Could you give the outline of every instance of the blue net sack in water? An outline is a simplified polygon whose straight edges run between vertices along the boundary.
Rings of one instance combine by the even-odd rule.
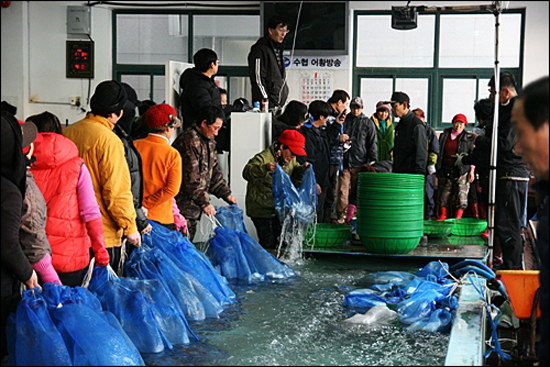
[[[104,314],[97,298],[84,288],[78,287],[73,288],[52,283],[45,285],[43,293],[51,317],[64,340],[74,365],[145,365],[138,350],[125,333],[115,324],[109,320],[109,316]]]
[[[280,220],[282,221],[290,214],[303,223],[310,224],[313,220],[316,213],[316,209],[318,202],[315,175],[312,167],[304,169],[302,182],[298,190],[294,185],[291,179],[285,171],[277,164],[276,170],[273,174],[273,185],[272,189],[274,199],[275,209]]]
[[[69,352],[61,334],[53,322],[49,313],[44,299],[38,290],[28,290],[23,292],[21,300],[16,310],[14,324],[15,334],[7,334],[8,344],[13,350],[13,356],[17,365],[71,365],[72,363]]]
[[[444,333],[449,331],[452,319],[452,313],[445,309],[437,309],[425,318],[414,322],[405,329],[409,331],[414,331],[419,330],[429,332],[440,332]]]
[[[144,236],[144,241],[147,246],[160,248],[179,268],[195,277],[223,306],[235,302],[236,295],[229,287],[227,279],[215,270],[212,264],[205,254],[197,249],[194,244],[190,242],[188,238],[183,236],[179,231],[171,231],[165,227],[151,221],[152,229],[150,236]]]
[[[417,278],[408,283],[403,289],[409,295],[419,292],[420,293],[432,289],[436,291],[446,297],[448,296],[453,289],[452,284],[443,284],[437,283],[433,281]]]
[[[449,265],[446,263],[442,263],[438,261],[431,261],[423,268],[414,275],[436,282],[444,283],[448,282],[449,270]]]
[[[386,300],[382,297],[378,295],[373,293],[355,292],[351,292],[345,295],[343,305],[346,307],[363,310],[366,311],[375,306],[386,305]]]
[[[156,320],[153,300],[147,297],[138,289],[132,289],[123,284],[110,267],[95,267],[88,289],[96,294],[102,305],[103,309],[113,313],[119,321],[122,327],[139,351],[143,353],[159,353],[163,351],[165,347],[172,348],[172,344],[168,340]]]
[[[241,232],[237,232],[239,237],[243,252],[251,269],[253,268],[256,272],[270,279],[284,279],[294,277],[296,276],[295,271],[287,264],[281,261],[267,251],[247,233]]]
[[[220,226],[214,229],[215,234],[209,241],[210,245],[207,251],[207,255],[214,266],[218,268],[221,274],[228,279],[233,280],[243,280],[250,283],[254,280],[261,280],[262,276],[251,269],[243,252],[239,236],[236,231]]]
[[[446,297],[433,289],[430,289],[424,292],[416,292],[409,298],[399,303],[396,310],[400,315],[399,321],[408,325],[428,317],[436,308],[436,303]]]
[[[216,211],[215,217],[221,224],[223,226],[230,229],[241,232],[248,233],[244,224],[243,210],[239,208],[237,204],[226,206],[215,207]]]
[[[175,263],[157,247],[149,247],[144,244],[141,248],[133,251],[126,265],[127,274],[142,279],[159,279],[164,285],[172,299],[181,309],[187,320],[200,321],[208,317],[218,318],[223,309],[222,305],[216,299],[194,276],[179,269]]]
[[[121,283],[131,289],[138,289],[147,297],[153,301],[153,312],[158,325],[170,343],[175,344],[186,344],[190,343],[190,336],[196,339],[195,335],[190,328],[186,319],[179,307],[173,302],[161,281],[157,279],[141,279],[126,277],[120,279]]]

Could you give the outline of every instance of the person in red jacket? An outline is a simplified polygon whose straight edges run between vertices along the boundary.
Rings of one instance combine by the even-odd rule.
[[[62,283],[73,287],[81,285],[90,262],[90,244],[93,249],[96,264],[100,266],[108,266],[110,258],[105,246],[101,216],[98,204],[95,197],[91,176],[84,162],[79,156],[78,148],[71,140],[60,134],[61,126],[51,122],[58,119],[51,113],[46,122],[32,116],[26,119],[35,123],[42,136],[42,141],[35,145],[34,156],[36,160],[30,169],[47,203],[47,216],[46,233],[52,249],[52,263]],[[45,126],[53,126],[54,133],[44,131]]]

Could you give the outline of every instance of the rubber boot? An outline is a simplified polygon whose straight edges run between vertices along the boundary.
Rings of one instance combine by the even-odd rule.
[[[438,217],[438,221],[443,221],[447,219],[447,207],[442,207],[440,208],[441,210],[441,214],[439,218]]]
[[[487,215],[486,208],[484,203],[479,203],[480,215],[481,219],[487,220]]]
[[[478,203],[472,203],[474,204],[470,204],[470,210],[473,218],[478,219],[479,219],[478,208]]]
[[[457,209],[456,213],[455,214],[455,218],[458,219],[462,218],[462,217],[464,210],[465,209]]]
[[[349,226],[351,221],[355,215],[357,207],[355,206],[357,205],[349,204],[347,208],[347,212],[345,222]]]

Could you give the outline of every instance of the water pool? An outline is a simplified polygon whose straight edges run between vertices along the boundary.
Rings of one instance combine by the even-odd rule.
[[[308,259],[292,265],[300,277],[290,281],[268,284],[231,286],[238,297],[238,303],[228,308],[220,319],[190,324],[201,341],[185,346],[178,346],[161,354],[143,356],[147,365],[444,365],[449,336],[437,333],[416,332],[412,333],[405,332],[398,322],[390,326],[372,328],[342,322],[355,313],[343,307],[345,287],[357,287],[357,280],[372,272],[393,270],[415,272],[426,264],[416,267],[406,264],[362,263],[358,261],[336,262],[329,259]]]

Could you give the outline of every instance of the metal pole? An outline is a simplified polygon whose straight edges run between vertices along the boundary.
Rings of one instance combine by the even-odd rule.
[[[488,247],[489,251],[488,256],[488,266],[492,269],[494,252],[493,253],[494,237],[495,233],[494,229],[496,181],[498,138],[499,107],[500,83],[499,52],[499,27],[500,13],[498,8],[496,5],[494,9],[495,21],[495,66],[494,75],[495,81],[494,85],[495,89],[495,95],[493,127],[492,132],[490,156],[489,175],[489,195],[488,228],[489,237],[488,238]]]

